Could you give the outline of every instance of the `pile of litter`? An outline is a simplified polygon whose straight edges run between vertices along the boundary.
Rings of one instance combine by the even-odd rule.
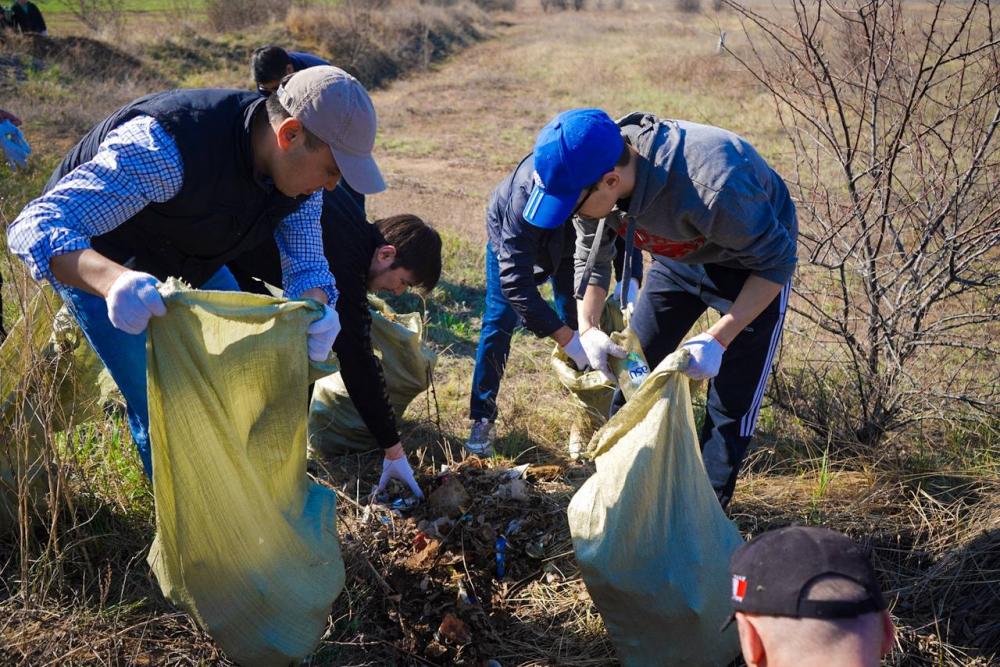
[[[387,493],[364,506],[356,505],[354,517],[341,515],[346,532],[342,535],[345,560],[355,576],[375,578],[388,616],[385,628],[371,628],[376,636],[383,630],[396,649],[419,659],[417,663],[495,666],[509,664],[499,652],[510,652],[511,644],[505,628],[507,600],[535,583],[555,585],[575,578],[574,587],[582,588],[573,559],[565,511],[566,498],[574,491],[564,478],[565,470],[556,465],[528,465],[505,467],[473,456],[440,470],[432,479],[419,479],[428,496],[418,503],[393,482]]]

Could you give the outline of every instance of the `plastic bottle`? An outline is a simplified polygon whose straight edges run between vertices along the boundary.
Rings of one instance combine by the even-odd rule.
[[[504,535],[501,534],[497,539],[495,543],[496,576],[498,580],[502,580],[506,573],[506,553],[507,541]]]

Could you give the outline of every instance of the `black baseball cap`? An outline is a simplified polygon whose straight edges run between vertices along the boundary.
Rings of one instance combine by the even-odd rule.
[[[887,609],[870,559],[862,548],[844,535],[828,529],[819,527],[792,526],[761,534],[735,551],[730,560],[733,614],[722,629],[729,626],[737,612],[786,617],[826,619],[852,618],[866,613]],[[867,596],[859,600],[809,600],[806,594],[811,584],[823,576],[845,577],[866,589]]]

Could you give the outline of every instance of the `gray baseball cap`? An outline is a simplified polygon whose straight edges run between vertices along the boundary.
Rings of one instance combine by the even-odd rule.
[[[345,71],[332,66],[316,66],[297,72],[280,85],[276,92],[278,99],[288,112],[302,123],[305,128],[329,146],[344,178],[351,188],[363,194],[374,194],[386,189],[385,181],[372,155],[377,127],[376,113],[369,95],[360,82]]]

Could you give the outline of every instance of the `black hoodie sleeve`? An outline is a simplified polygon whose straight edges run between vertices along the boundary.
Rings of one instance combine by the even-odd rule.
[[[334,344],[334,350],[338,356],[345,386],[360,416],[380,447],[386,449],[400,441],[394,411],[389,398],[381,365],[373,350],[371,339],[371,316],[368,305],[365,281],[353,272],[350,276],[337,276],[337,284],[340,291],[336,306],[341,322],[341,330]]]

